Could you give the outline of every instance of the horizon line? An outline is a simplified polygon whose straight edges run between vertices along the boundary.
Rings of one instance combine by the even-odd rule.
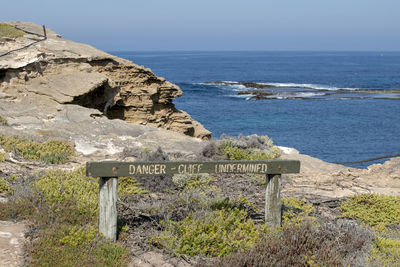
[[[383,53],[393,53],[400,52],[400,50],[263,50],[251,49],[245,50],[247,49],[229,50],[222,50],[218,49],[214,50],[204,49],[206,50],[196,49],[164,49],[166,50],[158,49],[149,49],[125,50],[123,49],[119,50],[111,49],[107,49],[103,51],[114,52],[371,52],[378,53],[376,52]]]

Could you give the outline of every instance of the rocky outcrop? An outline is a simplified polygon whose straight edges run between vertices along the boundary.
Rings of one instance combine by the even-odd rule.
[[[210,132],[204,129],[202,125],[191,119],[187,113],[176,109],[172,101],[174,98],[179,97],[182,93],[179,87],[153,74],[150,69],[137,66],[133,64],[118,64],[114,61],[101,60],[92,62],[91,65],[97,72],[102,74],[118,84],[120,89],[119,93],[115,98],[115,103],[107,112],[109,118],[116,118],[124,120],[131,123],[149,125],[183,133],[190,136],[198,137],[202,139],[208,139],[210,136]]]
[[[47,109],[62,104],[76,104],[84,107],[97,109],[110,119],[121,119],[130,123],[153,126],[182,133],[202,139],[209,139],[210,133],[201,124],[194,120],[186,113],[175,108],[171,100],[183,94],[179,87],[152,73],[150,69],[139,66],[129,61],[108,54],[90,46],[62,39],[54,32],[48,29],[46,32],[47,38],[43,37],[43,28],[32,23],[10,22],[13,26],[25,31],[25,36],[16,38],[0,38],[0,101],[11,103],[24,103],[29,111],[30,105],[34,105],[33,100],[37,101]]]
[[[382,164],[375,164],[371,165],[366,169],[360,169],[352,168],[337,164],[328,163],[316,158],[302,154],[292,148],[282,148],[282,158],[286,159],[301,160],[301,170],[299,174],[291,174],[289,179],[284,179],[282,192],[285,195],[295,196],[301,198],[305,198],[313,202],[317,201],[322,201],[347,197],[356,194],[371,193],[400,196],[400,157],[390,159]]]

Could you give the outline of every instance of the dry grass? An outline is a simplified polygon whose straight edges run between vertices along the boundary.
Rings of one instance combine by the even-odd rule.
[[[249,250],[245,252],[233,254],[213,262],[201,262],[199,266],[241,267],[250,266],[356,266],[363,266],[368,255],[371,242],[371,233],[359,226],[350,223],[334,224],[326,224],[316,227],[310,222],[299,225],[286,227],[279,231],[267,234],[264,240]]]
[[[13,38],[22,37],[25,33],[22,31],[9,24],[4,23],[0,23],[0,38]]]

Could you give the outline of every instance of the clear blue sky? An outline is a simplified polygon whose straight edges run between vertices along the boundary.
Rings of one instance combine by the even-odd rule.
[[[400,50],[400,0],[239,0],[108,0],[99,0],[95,1],[75,0],[62,1],[52,0],[18,0],[1,3],[0,16],[2,21],[16,20],[33,22],[46,25],[67,39],[90,44],[107,51],[128,50],[376,50],[381,51]]]

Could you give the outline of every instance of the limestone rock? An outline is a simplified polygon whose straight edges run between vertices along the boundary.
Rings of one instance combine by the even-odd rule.
[[[377,164],[371,165],[366,169],[360,169],[352,168],[337,164],[328,163],[316,158],[306,155],[300,153],[294,149],[285,149],[283,153],[282,157],[286,159],[301,160],[301,169],[299,174],[291,174],[289,179],[284,179],[284,182],[282,191],[284,195],[290,195],[315,201],[317,199],[335,199],[347,197],[354,194],[373,193],[398,196],[400,193],[400,157],[390,159],[383,164]]]
[[[179,87],[152,73],[150,69],[139,66],[127,60],[113,56],[87,45],[61,39],[54,31],[47,29],[47,40],[43,36],[43,27],[32,23],[20,22],[9,22],[13,25],[27,32],[26,36],[0,42],[0,101],[23,102],[27,105],[29,101],[24,98],[33,98],[35,94],[41,97],[41,105],[52,106],[55,102],[59,104],[77,104],[89,108],[94,108],[102,112],[110,119],[120,119],[130,123],[153,126],[182,133],[202,139],[210,139],[210,132],[186,113],[175,108],[171,100],[183,94]],[[29,110],[29,105],[25,107]]]

